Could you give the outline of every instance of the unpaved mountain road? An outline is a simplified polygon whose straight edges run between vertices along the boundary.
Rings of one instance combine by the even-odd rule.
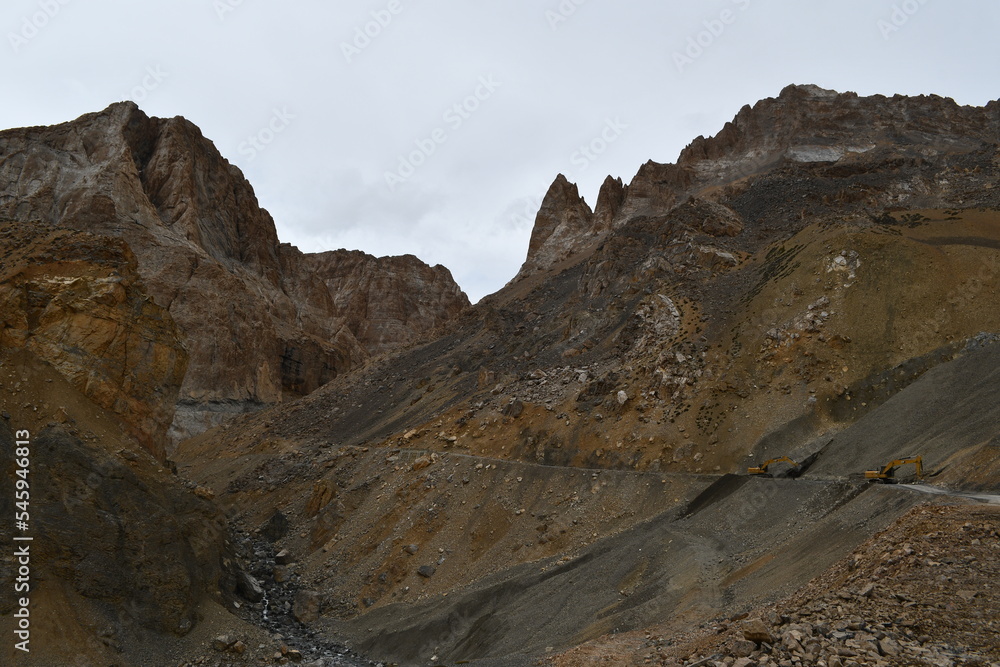
[[[958,491],[948,489],[924,484],[904,484],[900,485],[895,485],[899,488],[932,495],[942,495],[951,497],[969,499],[993,505],[1000,505],[1000,495],[977,493]]]

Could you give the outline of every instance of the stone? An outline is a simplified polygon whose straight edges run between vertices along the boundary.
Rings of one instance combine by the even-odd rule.
[[[419,545],[414,544],[410,544],[403,547],[404,552],[410,555],[416,555],[419,550]]]
[[[879,640],[878,641],[878,647],[881,654],[888,656],[897,656],[902,652],[902,648],[898,642],[888,636]]]
[[[294,558],[289,550],[285,549],[281,549],[275,556],[275,563],[279,565],[286,565],[290,564],[294,562]]]
[[[314,591],[304,590],[299,590],[295,595],[292,609],[292,613],[297,620],[304,624],[310,624],[319,619],[321,611],[321,598],[320,594]]]
[[[422,455],[415,459],[411,465],[411,470],[415,472],[422,470],[432,465],[433,461],[432,457],[426,454]]]
[[[336,486],[331,481],[323,479],[314,483],[312,492],[304,510],[306,516],[311,518],[317,515],[333,501],[337,494]]]
[[[261,531],[262,536],[271,542],[275,542],[285,537],[288,533],[290,527],[288,519],[280,510],[275,510]]]
[[[522,401],[518,399],[513,399],[504,409],[503,414],[516,419],[516,418],[520,417],[524,410],[524,405]]]
[[[760,619],[750,619],[742,623],[742,632],[745,639],[756,644],[766,643],[770,644],[774,644],[775,640],[766,624]]]
[[[732,667],[749,667],[756,664],[756,662],[748,657],[741,657],[733,663]]]
[[[250,602],[259,602],[263,600],[265,593],[259,582],[251,575],[242,570],[237,574],[236,592],[242,597]]]
[[[417,573],[420,576],[426,578],[430,578],[434,576],[436,572],[436,568],[429,565],[425,565],[418,568]]]
[[[744,639],[738,639],[733,642],[732,647],[733,655],[739,658],[748,657],[756,650],[757,646],[755,642]]]
[[[212,641],[212,645],[213,649],[220,652],[227,651],[234,643],[227,634],[215,637]]]

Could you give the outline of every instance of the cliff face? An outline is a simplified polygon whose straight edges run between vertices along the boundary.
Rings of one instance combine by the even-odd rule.
[[[778,159],[800,162],[837,162],[878,149],[888,149],[897,154],[920,155],[929,158],[951,152],[973,150],[985,142],[996,141],[1000,104],[993,102],[984,107],[962,107],[952,100],[934,95],[913,97],[899,95],[889,98],[882,96],[860,97],[853,93],[840,93],[810,85],[785,87],[777,98],[769,98],[744,108],[714,138],[697,137],[681,154],[677,164],[694,168],[700,174],[709,173],[710,169],[737,168],[745,173],[759,169]]]
[[[307,291],[318,288],[318,294],[329,294],[329,301],[323,312],[325,317],[332,318],[352,333],[363,349],[370,354],[378,354],[414,342],[424,333],[434,329],[458,314],[469,305],[468,299],[454,281],[449,271],[441,265],[431,267],[411,255],[377,258],[362,252],[342,250],[311,254],[302,254],[287,246],[282,246],[282,257],[293,270],[285,272],[292,278],[286,280],[286,290],[293,295],[304,294],[297,302],[308,302]]]
[[[0,261],[0,348],[26,349],[53,366],[78,389],[99,406],[116,414],[128,427],[129,432],[153,454],[163,460],[165,435],[172,419],[187,360],[180,332],[167,311],[148,299],[138,274],[135,258],[123,240],[43,225],[0,222],[0,244],[4,249]]]
[[[613,221],[624,203],[629,188],[618,178],[607,177],[601,188],[594,211],[580,195],[577,186],[569,182],[564,175],[559,174],[544,197],[535,221],[530,239],[526,260],[515,278],[514,283],[538,272],[544,272],[575,254],[599,241],[612,227]]]
[[[138,272],[154,302],[168,311],[182,331],[189,358],[170,439],[175,442],[230,415],[305,394],[376,353],[413,341],[467,307],[469,302],[443,267],[431,269],[414,258],[383,260],[352,253],[325,253],[315,258],[279,244],[271,216],[259,206],[252,188],[239,171],[227,162],[193,124],[181,118],[166,119],[148,118],[131,103],[121,103],[62,125],[0,132],[0,217],[96,233],[122,239],[136,256]],[[372,290],[391,289],[387,299],[371,299]]]

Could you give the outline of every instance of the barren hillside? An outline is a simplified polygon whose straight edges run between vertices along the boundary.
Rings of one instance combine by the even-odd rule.
[[[0,392],[7,429],[37,432],[47,490],[38,497],[38,604],[74,610],[71,618],[40,611],[39,632],[70,636],[49,663],[74,656],[84,664],[398,664],[402,665],[665,664],[760,666],[806,664],[968,665],[996,663],[994,579],[1000,432],[1000,102],[973,109],[939,97],[863,97],[808,86],[793,86],[742,110],[715,137],[695,139],[674,164],[645,163],[629,183],[609,176],[593,207],[559,174],[541,205],[523,267],[506,287],[471,308],[445,268],[348,252],[304,255],[278,241],[246,180],[184,119],[158,120],[124,104],[59,127],[0,132],[0,300]],[[911,463],[897,465],[893,485],[865,478],[865,472],[920,455],[922,480]],[[748,468],[779,457],[769,474],[749,474]],[[117,535],[114,550],[96,533]]]

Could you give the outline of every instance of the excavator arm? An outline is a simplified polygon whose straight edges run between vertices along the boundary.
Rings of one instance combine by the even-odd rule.
[[[911,463],[915,465],[916,479],[922,479],[923,475],[922,460],[922,456],[913,456],[894,460],[885,465],[882,469],[874,470],[869,470],[865,472],[865,479],[892,480],[895,476],[895,471],[897,467]]]
[[[756,467],[752,467],[748,468],[748,474],[757,475],[762,475],[767,474],[768,467],[773,464],[784,461],[790,464],[793,469],[798,467],[798,464],[790,458],[786,456],[774,458],[763,463]]]

